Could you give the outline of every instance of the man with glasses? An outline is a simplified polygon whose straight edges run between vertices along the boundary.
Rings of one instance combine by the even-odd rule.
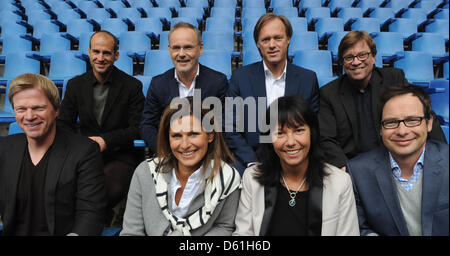
[[[347,167],[353,182],[361,235],[420,236],[449,236],[449,210],[448,206],[449,176],[448,145],[442,142],[434,140],[427,140],[427,135],[431,131],[434,122],[429,95],[421,88],[411,85],[405,86],[392,86],[385,91],[381,99],[381,127],[380,134],[384,145],[358,156],[349,161]]]
[[[380,124],[376,121],[379,115],[379,96],[391,85],[406,85],[407,81],[402,70],[393,68],[379,68],[374,65],[377,52],[376,45],[369,34],[364,31],[351,31],[341,40],[338,50],[339,61],[343,66],[345,74],[324,86],[320,90],[320,105],[319,116],[321,139],[321,143],[329,163],[345,170],[346,161],[361,153],[366,152],[378,146],[381,142],[379,136]],[[437,120],[429,137],[445,141],[445,137]]]
[[[168,35],[169,39],[168,52],[175,67],[160,75],[153,77],[148,91],[146,97],[142,119],[140,126],[140,134],[148,146],[151,154],[155,154],[157,150],[157,138],[159,123],[165,108],[169,105],[173,98],[180,97],[194,96],[194,89],[201,89],[201,99],[211,96],[223,99],[228,88],[228,82],[225,75],[200,64],[198,59],[203,52],[203,46],[201,32],[191,24],[183,22],[179,22],[172,27]],[[160,46],[161,49],[166,46]]]

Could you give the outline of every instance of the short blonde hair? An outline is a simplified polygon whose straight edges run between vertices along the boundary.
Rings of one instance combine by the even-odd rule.
[[[9,89],[8,97],[11,104],[14,109],[13,96],[17,93],[27,89],[34,88],[38,89],[44,92],[44,93],[53,106],[56,112],[60,108],[60,97],[59,92],[56,86],[53,81],[48,78],[44,76],[39,74],[26,73],[18,76],[13,79],[10,84]]]

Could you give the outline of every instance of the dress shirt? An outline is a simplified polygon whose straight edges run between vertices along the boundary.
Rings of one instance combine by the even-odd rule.
[[[174,69],[175,77],[176,81],[178,82],[179,90],[179,94],[180,98],[184,98],[190,96],[194,96],[195,83],[197,78],[199,74],[199,65],[197,65],[197,69],[196,74],[192,82],[190,87],[188,88],[184,83],[180,81],[177,74],[176,69]]]
[[[413,174],[409,180],[402,177],[401,176],[401,170],[400,168],[393,157],[392,156],[390,152],[389,154],[391,167],[393,174],[394,178],[399,182],[404,189],[408,191],[412,189],[417,182],[423,172],[423,164],[425,148],[424,148],[418,160],[414,166],[413,170]]]
[[[202,167],[201,167],[190,175],[184,189],[180,200],[178,206],[175,202],[175,198],[176,192],[181,186],[181,185],[176,176],[175,169],[172,169],[172,175],[170,185],[171,190],[172,194],[172,214],[178,217],[183,217],[187,212],[191,202],[196,194],[199,188],[199,184],[200,184],[204,176],[202,171]]]
[[[286,73],[287,61],[286,61],[283,72],[278,78],[274,78],[273,74],[266,65],[264,61],[263,60],[263,64],[265,76],[265,81],[267,100],[267,107],[269,107],[272,102],[278,98],[284,96],[285,92]]]

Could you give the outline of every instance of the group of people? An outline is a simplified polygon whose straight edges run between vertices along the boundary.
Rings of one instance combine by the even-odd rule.
[[[449,235],[448,190],[448,147],[438,121],[431,108],[430,98],[424,90],[408,83],[401,69],[375,67],[376,45],[365,31],[351,31],[341,40],[338,55],[345,74],[319,89],[315,72],[290,64],[287,53],[293,31],[287,17],[269,13],[260,18],[254,28],[254,39],[262,57],[261,61],[234,70],[230,81],[221,73],[200,64],[198,60],[203,50],[201,32],[191,24],[180,22],[170,29],[168,51],[175,67],[153,78],[145,97],[141,82],[113,66],[119,56],[117,39],[107,31],[96,32],[90,39],[89,56],[92,69],[68,81],[64,97],[61,102],[58,90],[51,80],[39,74],[22,74],[11,81],[8,95],[14,110],[16,120],[25,133],[5,137],[0,140],[0,212],[4,235],[100,235],[104,226],[106,213],[119,202],[126,198],[121,235],[223,235],[275,236],[280,235],[416,235]],[[253,99],[266,108],[225,111],[218,117],[214,108],[195,108],[207,97],[214,97],[225,103],[229,99]],[[267,130],[252,130],[247,120],[271,120],[275,108],[276,122],[269,122]],[[145,159],[143,149],[133,147],[133,140],[143,138],[152,157]],[[225,120],[232,120],[231,131],[223,128]],[[184,99],[188,105],[174,104],[174,99]],[[244,121],[243,131],[236,128],[239,121]],[[260,140],[262,135],[270,138],[269,142]]]

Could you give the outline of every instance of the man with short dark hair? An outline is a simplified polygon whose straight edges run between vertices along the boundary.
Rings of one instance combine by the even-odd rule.
[[[448,144],[433,140],[427,140],[428,133],[432,130],[434,120],[429,96],[425,93],[423,89],[412,85],[406,86],[395,86],[388,88],[382,96],[381,105],[380,133],[383,145],[359,156],[349,161],[347,167],[353,182],[361,235],[418,236],[449,236],[449,210],[448,205],[449,177]]]
[[[199,89],[201,93],[201,99],[212,96],[216,97],[222,100],[228,88],[228,81],[224,74],[200,64],[198,60],[203,52],[203,45],[200,31],[191,24],[183,22],[179,22],[172,27],[169,33],[169,39],[168,52],[171,56],[174,68],[170,69],[164,73],[157,76],[153,77],[149,88],[146,97],[142,119],[140,126],[140,133],[150,150],[151,154],[157,154],[157,137],[160,120],[165,108],[171,103],[172,99],[178,97],[183,98],[189,96],[194,96],[194,90]]]
[[[320,124],[321,142],[325,155],[329,163],[345,170],[346,161],[359,154],[370,150],[381,144],[378,134],[381,125],[377,121],[379,114],[379,96],[391,85],[406,85],[407,81],[402,70],[394,68],[379,68],[374,65],[377,52],[375,43],[366,31],[350,31],[341,41],[338,50],[339,61],[343,66],[345,74],[324,86],[320,90],[320,109],[318,115]],[[445,141],[445,137],[437,122],[435,122],[431,138]]]
[[[104,210],[106,206],[103,167],[98,144],[85,137],[65,131],[56,127],[56,118],[59,112],[60,99],[58,90],[52,81],[46,77],[38,74],[22,74],[15,78],[11,82],[8,96],[14,110],[15,119],[24,133],[16,134],[0,139],[0,216],[3,223],[3,235],[33,236],[64,235],[100,235],[103,229]]]
[[[140,138],[138,128],[142,113],[144,98],[140,81],[115,67],[114,62],[120,57],[117,48],[117,40],[109,31],[100,31],[93,34],[90,39],[89,58],[92,69],[81,75],[69,80],[61,106],[60,114],[57,121],[60,126],[71,131],[78,131],[83,135],[87,136],[98,144],[103,157],[108,201],[109,210],[126,197],[134,170],[143,159],[143,150],[133,147],[133,141]]]
[[[226,96],[235,99],[240,97],[243,99],[250,97],[256,100],[260,97],[264,97],[267,108],[276,98],[287,95],[298,95],[308,102],[310,107],[316,113],[319,109],[319,89],[316,75],[313,71],[299,67],[288,62],[288,49],[293,30],[290,23],[286,17],[272,13],[268,13],[260,17],[254,29],[254,39],[263,60],[240,68],[234,71],[230,80],[230,87]],[[259,143],[259,130],[251,132],[248,128],[249,115],[255,116],[258,121],[264,113],[244,113],[243,119],[244,125],[244,131],[238,131],[233,127],[234,131],[225,133],[226,141],[228,146],[233,152],[237,159],[236,166],[241,174],[244,172],[245,168],[257,161],[255,153],[256,148]],[[234,117],[234,123],[236,123],[237,114],[235,112]],[[233,113],[225,113],[229,115]]]

